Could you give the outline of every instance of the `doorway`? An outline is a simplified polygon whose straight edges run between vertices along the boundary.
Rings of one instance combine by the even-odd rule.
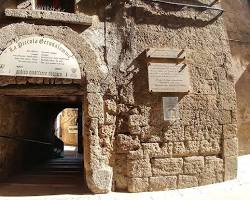
[[[82,109],[83,95],[79,86],[59,86],[10,86],[0,89],[0,94],[2,97],[0,103],[1,107],[7,107],[1,110],[0,116],[3,123],[0,127],[2,136],[6,136],[6,138],[0,137],[0,145],[1,149],[6,149],[1,153],[6,155],[0,167],[0,173],[7,175],[2,177],[2,182],[0,185],[0,196],[14,196],[66,194],[82,194],[86,189],[84,181],[82,147],[82,138],[83,133],[82,128]],[[73,120],[75,124],[71,126],[65,127],[74,138],[74,145],[68,141],[70,137],[67,139],[60,137],[60,130],[58,135],[57,125],[58,117],[64,109],[68,109],[72,111],[76,114]]]

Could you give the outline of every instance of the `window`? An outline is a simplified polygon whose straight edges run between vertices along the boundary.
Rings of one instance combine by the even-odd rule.
[[[75,0],[36,0],[36,9],[48,10],[57,11],[67,12],[74,13],[75,11]]]

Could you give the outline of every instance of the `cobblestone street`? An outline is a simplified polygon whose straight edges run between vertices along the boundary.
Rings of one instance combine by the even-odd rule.
[[[22,194],[20,194],[20,197],[1,197],[0,200],[81,200],[127,200],[131,199],[136,200],[164,200],[168,199],[175,200],[179,199],[182,200],[215,200],[219,199],[236,200],[238,199],[243,200],[250,200],[250,172],[249,168],[250,164],[250,155],[249,155],[239,157],[238,162],[238,176],[237,180],[230,181],[222,183],[205,186],[194,188],[185,189],[172,191],[159,192],[145,193],[113,193],[97,195],[61,195],[50,196],[22,197],[21,198]]]

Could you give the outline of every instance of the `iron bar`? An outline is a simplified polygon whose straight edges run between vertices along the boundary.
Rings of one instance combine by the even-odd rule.
[[[52,143],[44,142],[36,140],[27,139],[23,138],[19,138],[15,137],[7,136],[0,135],[0,138],[5,138],[6,139],[13,140],[21,142],[27,142],[40,144],[53,146],[53,144]]]
[[[190,8],[205,9],[215,10],[218,11],[223,12],[225,11],[221,8],[214,7],[202,5],[196,5],[192,4],[180,3],[171,2],[162,0],[150,0],[153,2],[163,3],[176,6],[188,7]]]

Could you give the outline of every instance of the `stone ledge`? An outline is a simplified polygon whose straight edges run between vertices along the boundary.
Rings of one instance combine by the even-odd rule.
[[[54,21],[67,23],[74,24],[88,25],[88,26],[92,25],[92,17],[82,14],[78,14],[62,12],[53,11],[41,10],[37,10],[19,9],[5,9],[5,16],[10,17],[20,18],[27,19],[37,19],[41,20]]]

